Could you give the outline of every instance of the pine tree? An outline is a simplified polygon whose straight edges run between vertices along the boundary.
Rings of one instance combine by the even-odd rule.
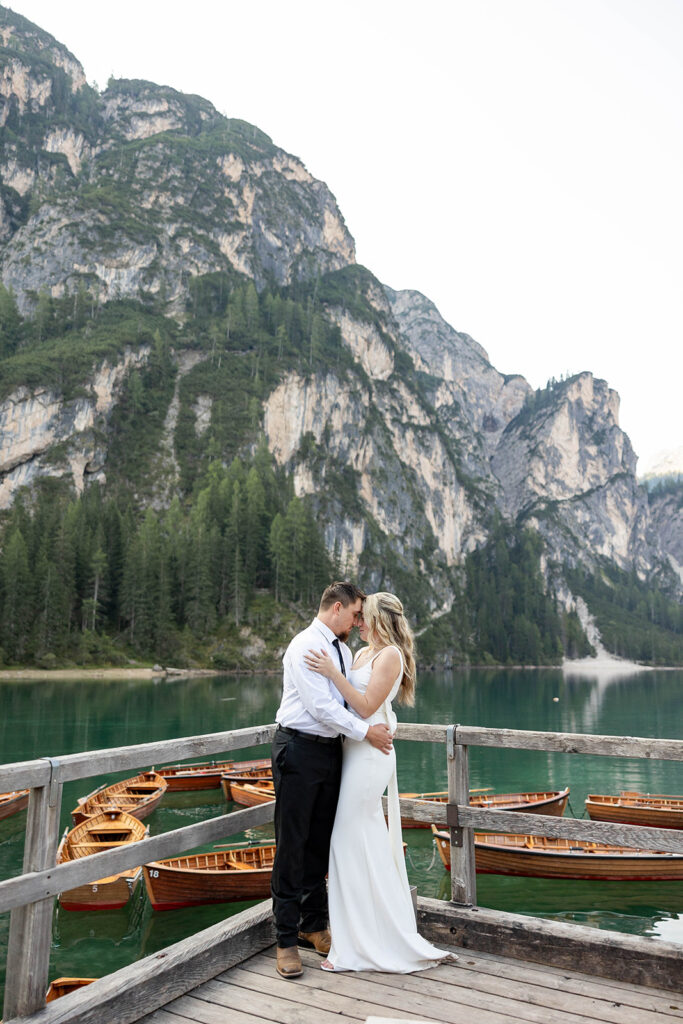
[[[283,570],[286,558],[284,518],[278,512],[272,521],[269,533],[269,549],[274,572],[274,592],[276,601],[283,600],[283,583],[286,587]]]
[[[1,578],[3,599],[3,611],[1,631],[2,641],[6,656],[11,661],[20,661],[27,652],[28,640],[33,616],[32,583],[25,540],[20,530],[16,527],[10,535],[3,553]]]
[[[247,476],[246,485],[245,518],[245,573],[250,588],[267,585],[269,562],[267,549],[268,533],[268,523],[266,509],[266,496],[264,487],[256,467],[252,466]]]
[[[54,304],[51,296],[45,285],[39,291],[37,304],[34,317],[34,329],[37,340],[41,342],[47,339],[52,333],[54,322]]]
[[[107,568],[107,558],[102,548],[98,546],[91,560],[90,566],[92,575],[92,596],[88,601],[87,618],[90,630],[95,633],[100,611],[100,605],[103,599]]]
[[[244,310],[247,330],[252,334],[257,330],[260,321],[259,300],[257,291],[252,280],[247,285],[244,297]]]
[[[13,354],[19,346],[20,341],[22,320],[17,305],[13,289],[7,289],[0,281],[0,359]]]

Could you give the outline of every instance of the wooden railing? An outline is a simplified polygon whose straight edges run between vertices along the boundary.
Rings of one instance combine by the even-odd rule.
[[[48,978],[54,898],[61,892],[161,858],[175,856],[195,847],[224,838],[273,819],[272,803],[220,816],[118,848],[55,866],[56,852],[60,836],[60,819],[63,783],[106,773],[140,769],[154,764],[233,751],[270,742],[276,725],[265,726],[81,753],[0,766],[0,792],[30,788],[22,876],[0,882],[0,913],[11,910],[3,1020],[30,1015],[44,1005]]]
[[[547,751],[565,753],[683,761],[683,740],[670,740],[499,729],[455,725],[446,727],[449,804],[431,808],[425,804],[416,812],[412,800],[409,813],[415,819],[449,826],[451,838],[451,885],[452,901],[467,905],[476,905],[476,881],[474,829],[517,833],[601,842],[639,849],[649,849],[683,854],[683,831],[490,809],[470,807],[469,800],[470,788],[468,750],[470,746]],[[437,739],[424,731],[436,728],[432,726],[399,726],[398,738]]]
[[[276,727],[271,725],[63,756],[0,766],[0,792],[30,788],[22,876],[0,882],[0,913],[11,910],[4,1015],[5,1022],[34,1013],[43,1005],[48,976],[54,898],[62,891],[229,836],[273,819],[273,803],[227,814],[82,859],[55,866],[63,783],[109,772],[139,769],[150,765],[233,751],[269,743]],[[415,819],[451,828],[451,892],[454,903],[476,905],[475,828],[605,842],[630,847],[683,853],[683,831],[475,808],[469,805],[468,747],[477,746],[683,761],[683,741],[508,730],[460,726],[405,724],[398,727],[397,739],[446,744],[449,803],[440,805],[401,799],[401,813]]]

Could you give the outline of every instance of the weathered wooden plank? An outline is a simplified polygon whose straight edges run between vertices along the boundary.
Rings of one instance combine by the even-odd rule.
[[[30,1014],[43,1005],[48,985],[49,960],[52,934],[53,899],[44,899],[27,906],[14,905],[10,920],[5,993],[3,1014],[4,1020]],[[27,813],[23,868],[24,872],[38,872],[54,863],[59,837],[62,785],[57,784],[31,789]]]
[[[464,825],[478,831],[493,831],[523,833],[592,841],[652,850],[683,853],[683,831],[650,827],[535,814],[473,807],[461,804],[458,808],[458,819]],[[445,827],[447,820],[447,804],[429,803],[412,800],[400,799],[401,814],[422,821]]]
[[[458,808],[458,820],[470,830],[510,832],[593,841],[644,849],[664,851],[683,854],[683,831],[679,830],[593,821],[589,819],[559,818],[546,815],[478,808],[460,804]],[[445,828],[447,821],[447,805],[407,799],[400,799],[401,815]],[[386,812],[386,797],[384,803]]]
[[[264,1017],[257,1012],[244,1012],[231,1005],[227,1014],[226,1007],[204,1000],[193,992],[172,1002],[160,1012],[182,1013],[182,1018],[175,1017],[176,1024],[189,1020],[195,1024],[263,1024]],[[140,1024],[146,1024],[151,1019],[146,1017]],[[201,993],[204,986],[200,986],[196,991]]]
[[[479,831],[489,830],[532,834],[609,843],[615,845],[683,854],[683,831],[582,819],[564,818],[519,812],[492,810],[459,805],[458,816],[461,823]]]
[[[524,1003],[524,1009],[518,1008],[519,1016],[529,1020],[529,1007],[537,1007],[550,1012],[556,1017],[559,1011],[562,1020],[570,1024],[571,1019],[580,1024],[587,1019],[610,1024],[680,1024],[675,1017],[622,1005],[616,1006],[606,997],[587,996],[576,991],[571,984],[571,977],[566,980],[564,991],[546,986],[543,973],[532,981],[527,979],[523,988],[516,980],[480,972],[475,965],[464,969],[460,962],[447,970],[436,968],[397,982],[400,987],[450,998],[447,985],[463,988],[468,993],[479,992],[488,1008],[503,1010],[502,998],[507,1001],[505,1007],[509,1011],[509,1001]]]
[[[107,773],[138,769],[169,761],[180,761],[195,757],[202,757],[270,743],[276,728],[275,723],[265,725],[215,733],[77,753],[62,756],[57,759],[59,770],[58,781],[65,782]],[[0,766],[0,792],[42,784],[50,777],[50,764],[46,758]]]
[[[647,987],[618,979],[595,976],[572,969],[571,977],[579,979],[581,985],[590,990],[591,986],[596,986],[600,991],[609,993],[609,998],[616,1002],[622,1001],[627,1004],[656,1010],[660,1008],[678,1017],[683,1016],[683,1000],[663,989],[652,987]],[[467,950],[468,957],[476,957],[478,962],[486,962],[488,966],[495,965],[503,965],[507,968],[540,973],[546,977],[552,976],[561,987],[568,976],[567,970],[562,967],[530,961],[517,961],[501,955],[480,950],[475,951]],[[584,968],[591,966],[587,963]]]
[[[458,971],[457,964],[453,968],[444,966],[432,969],[432,979],[428,981],[420,973],[413,975],[396,975],[373,972],[352,972],[326,975],[317,969],[310,956],[301,955],[307,969],[299,982],[315,990],[315,1003],[319,999],[318,990],[324,988],[355,998],[361,998],[387,1008],[382,1014],[394,1016],[396,1010],[407,1011],[415,1018],[431,1017],[446,1024],[461,1024],[464,1017],[476,1020],[478,1024],[485,1022],[510,1024],[510,1018],[533,1024],[588,1024],[583,1016],[565,1011],[558,1013],[546,1007],[536,1007],[526,1001],[518,989],[512,989],[509,998],[496,997],[435,980],[440,973],[447,977],[448,971]],[[330,979],[321,982],[318,975]]]
[[[309,988],[301,984],[302,979],[287,981],[275,975],[274,968],[268,973],[259,974],[237,968],[217,980],[209,982],[198,991],[202,998],[211,999],[224,1015],[227,1010],[231,1014],[234,1009],[247,1010],[261,1015],[268,1021],[296,1022],[296,1024],[339,1024],[340,1015],[344,1020],[365,1020],[367,1015],[361,1009],[356,1000],[340,998],[324,988],[316,989],[313,999]],[[377,1004],[370,1007],[371,1014],[377,1012]]]
[[[221,981],[210,983],[216,998],[221,998],[218,989],[219,984],[230,993],[222,997],[224,1006],[258,1005],[259,1012],[270,1011],[269,1020],[291,1022],[295,1024],[315,1024],[318,1019],[328,1024],[335,1024],[340,1018],[362,1020],[371,1014],[386,1016],[389,1008],[394,1015],[438,1021],[461,1020],[444,1014],[435,1001],[425,1002],[418,996],[408,997],[372,980],[359,979],[355,974],[327,974],[319,969],[320,959],[314,964],[307,963],[303,976],[290,983],[277,978],[273,969],[272,975],[242,970],[239,979],[223,975]],[[288,995],[294,1014],[280,1017]],[[502,1020],[498,1019],[485,1024],[502,1024]],[[287,991],[282,990],[282,985],[290,986]],[[241,999],[237,994],[240,990],[243,994]]]
[[[418,898],[418,920],[420,933],[437,944],[445,943],[579,971],[589,963],[593,975],[676,992],[683,992],[683,976],[680,945],[612,932],[604,932],[586,926],[536,919],[481,907],[469,908],[424,898]]]
[[[521,989],[528,985],[541,986],[560,994],[566,1006],[567,997],[581,996],[607,1001],[610,1007],[618,1005],[636,1014],[635,1020],[639,1022],[643,1019],[639,1014],[643,1011],[658,1015],[657,1020],[662,1020],[662,1014],[670,1020],[680,1021],[683,1016],[683,1000],[673,1004],[671,994],[604,979],[597,980],[584,973],[569,971],[541,964],[529,964],[523,961],[515,961],[496,955],[466,950],[457,965],[462,972],[476,972],[478,976],[489,975],[498,979],[505,979]],[[428,970],[424,976],[432,976]]]
[[[516,960],[499,954],[470,948],[464,952],[462,959],[463,965],[475,962],[479,970],[491,973],[510,972],[510,976],[519,979],[519,983],[523,985],[525,975],[534,976],[540,975],[548,985],[564,988],[569,979],[577,990],[633,1006],[655,1011],[660,1010],[665,1011],[679,1019],[683,1016],[683,1000],[663,989],[641,986],[630,982],[602,977],[595,977],[590,974],[542,963]],[[584,968],[591,966],[587,963]]]
[[[473,829],[460,825],[451,828],[451,897],[454,902],[467,905],[476,905],[476,874]],[[449,740],[447,747],[448,796],[450,805],[468,804],[470,787],[468,747],[454,743],[455,726],[449,732]]]
[[[142,1019],[138,1024],[193,1024],[192,1018],[172,1013],[164,1009],[160,1009]],[[245,1022],[240,1022],[240,1024],[245,1024]],[[258,1024],[262,1024],[259,1020]]]
[[[111,850],[100,853],[0,882],[0,912],[29,903],[55,896],[60,892],[85,884],[129,868],[179,854],[195,847],[227,837],[272,820],[274,804],[268,803],[216,817]]]
[[[561,992],[548,990],[541,984],[528,984],[523,987],[509,980],[479,975],[472,968],[468,973],[457,965],[447,968],[437,968],[414,975],[387,975],[383,983],[399,989],[404,993],[412,992],[431,996],[450,1003],[454,998],[461,999],[471,1007],[475,1018],[482,1007],[518,1020],[538,1024],[587,1024],[592,1021],[606,1024],[679,1024],[675,1018],[625,1007],[623,1015],[608,1000],[584,998],[568,990]]]
[[[28,761],[11,763],[0,765],[0,792],[11,792],[18,789],[35,788],[41,787],[49,783],[51,776],[51,766],[47,757]]]
[[[32,1017],[18,1018],[13,1024],[83,1024],[130,1024],[193,989],[200,984],[274,943],[275,935],[271,903],[267,901],[234,916],[146,958],[102,978],[83,988],[46,1005]]]
[[[400,740],[408,740],[420,742],[428,742],[445,743],[448,725],[412,723],[399,723],[396,734],[396,738]]]
[[[275,959],[270,956],[252,957],[237,968],[227,971],[208,986],[215,990],[217,1000],[221,998],[220,991],[217,987],[220,983],[239,985],[256,993],[265,991],[274,996],[291,999],[324,1009],[344,1018],[358,1018],[364,1021],[366,1017],[377,1013],[377,1003],[364,1000],[353,994],[343,994],[329,990],[324,973],[320,969],[320,958],[313,953],[309,956],[302,951],[308,984],[292,986],[290,982],[278,978],[275,973]],[[408,1006],[391,1012],[395,1017],[414,1020],[414,1013]],[[375,976],[381,983],[387,976],[383,974]],[[311,988],[315,989],[315,997],[311,997]]]
[[[625,757],[639,757],[678,761],[683,760],[683,740],[630,737],[603,735],[547,732],[528,730],[514,730],[458,725],[455,741],[464,745],[519,749],[526,749]]]
[[[274,724],[216,733],[66,755],[59,758],[62,783],[114,771],[133,770],[171,760],[177,761],[269,743],[276,728]],[[489,746],[519,749],[551,750],[568,753],[581,753],[674,760],[683,760],[683,740],[677,740],[499,729],[458,725],[457,742],[468,746]],[[46,758],[0,766],[0,791],[44,785],[50,775],[50,766]],[[413,723],[405,723],[398,726],[397,738],[422,742],[445,742],[447,726]]]

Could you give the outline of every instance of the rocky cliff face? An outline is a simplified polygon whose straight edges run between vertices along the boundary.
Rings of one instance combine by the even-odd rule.
[[[428,384],[431,400],[447,430],[462,449],[468,470],[489,477],[488,458],[497,447],[502,431],[521,409],[532,389],[521,376],[504,377],[491,365],[484,349],[469,336],[458,332],[444,321],[434,304],[418,292],[408,290],[397,292],[387,288],[391,309],[407,348],[414,360],[416,368],[432,378]]]
[[[331,193],[322,182],[315,181],[300,161],[276,147],[266,135],[250,125],[222,117],[207,101],[146,82],[114,81],[100,97],[86,84],[81,65],[51,37],[4,9],[0,11],[0,30],[6,49],[0,79],[0,122],[6,129],[0,149],[0,174],[3,183],[0,228],[3,241],[2,280],[15,291],[21,310],[30,310],[41,287],[55,296],[84,283],[105,301],[115,297],[164,296],[169,313],[183,313],[189,277],[225,270],[251,276],[260,287],[271,281],[281,285],[354,262],[354,245]]]
[[[393,291],[355,265],[354,244],[333,197],[299,162],[251,125],[222,117],[207,101],[146,82],[113,81],[101,96],[88,86],[78,61],[57,40],[0,7],[0,125],[0,271],[24,313],[34,311],[40,291],[57,297],[84,287],[98,304],[129,296],[181,324],[194,299],[192,283],[220,275],[229,283],[249,281],[286,301],[297,282],[313,281],[322,316],[337,327],[345,359],[333,367],[285,366],[261,403],[262,427],[275,460],[292,474],[296,494],[312,496],[324,524],[327,543],[350,572],[362,572],[368,586],[413,578],[433,613],[451,605],[465,555],[486,541],[493,514],[534,527],[545,538],[545,566],[610,561],[647,579],[668,555],[679,568],[683,561],[683,523],[664,501],[650,507],[635,478],[635,455],[618,422],[618,396],[587,372],[537,394],[522,377],[501,375],[475,340],[447,325],[432,302],[416,291]],[[79,490],[89,478],[103,479],[117,468],[107,464],[111,414],[130,369],[146,363],[150,347],[141,343],[91,367],[77,399],[46,387],[15,389],[0,405],[0,507],[7,507],[17,490],[44,475],[70,475]],[[160,508],[179,493],[178,423],[190,421],[197,452],[209,445],[220,402],[200,391],[186,400],[181,382],[215,359],[216,336],[191,338],[190,350],[176,352],[176,387],[164,420],[150,502]]]
[[[77,493],[81,493],[87,479],[105,482],[104,467],[106,460],[106,427],[122,381],[130,369],[145,362],[149,354],[148,346],[134,352],[126,351],[115,365],[103,363],[84,384],[88,395],[66,401],[62,393],[41,388],[31,391],[25,388],[12,393],[0,406],[0,510],[9,507],[18,489],[35,484],[40,477],[70,476]]]
[[[648,572],[656,555],[646,540],[647,499],[635,480],[636,459],[628,438],[618,426],[618,396],[604,382],[585,372],[553,388],[537,405],[523,411],[505,428],[490,464],[503,489],[503,507],[506,514],[531,520],[548,538],[555,558],[566,558],[570,550],[575,561],[581,560],[583,550],[613,560],[623,568],[635,567],[641,574]]]
[[[679,483],[678,487],[672,488],[668,491],[651,494],[649,500],[650,511],[649,520],[653,535],[668,559],[672,568],[683,584],[683,485]]]

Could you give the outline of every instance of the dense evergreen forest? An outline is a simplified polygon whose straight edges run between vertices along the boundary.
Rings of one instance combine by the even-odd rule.
[[[570,657],[584,657],[592,652],[575,612],[568,613],[561,608],[554,594],[548,590],[540,568],[542,541],[531,529],[521,529],[496,518],[492,524],[489,542],[466,558],[464,583],[451,611],[437,619],[420,638],[420,650],[429,660],[443,661],[442,652],[449,651],[451,663],[552,665],[559,663],[565,653]]]
[[[325,524],[313,499],[294,497],[291,478],[275,466],[262,434],[262,402],[288,369],[304,375],[331,366],[338,375],[357,368],[324,309],[343,294],[347,305],[357,297],[356,317],[373,317],[362,297],[363,269],[354,267],[293,288],[256,290],[253,283],[216,273],[191,282],[185,323],[162,316],[160,297],[137,303],[128,300],[101,305],[84,286],[58,300],[41,291],[32,318],[21,317],[12,293],[0,285],[0,398],[21,385],[55,387],[68,399],[78,397],[93,367],[127,349],[149,349],[145,362],[129,371],[107,430],[106,484],[92,483],[78,497],[66,479],[44,479],[0,517],[0,662],[6,665],[126,664],[130,659],[219,668],[276,667],[278,649],[312,612],[327,581],[348,571],[324,545]],[[536,532],[492,517],[488,542],[451,573],[455,600],[449,612],[432,620],[424,570],[405,560],[400,543],[381,555],[364,552],[362,562],[376,589],[398,588],[417,629],[421,664],[552,664],[591,652],[576,614],[564,612],[541,572],[542,541]],[[574,571],[568,582],[593,610],[607,646],[623,656],[658,663],[683,663],[683,610],[661,592],[608,566],[602,574]],[[159,454],[167,410],[177,384],[181,396],[172,445],[179,475],[168,499]],[[212,401],[210,429],[199,437],[192,409],[199,395]],[[175,351],[201,352],[203,359],[178,381]],[[337,481],[341,501],[354,503],[352,478]],[[401,352],[408,374],[410,358]]]
[[[645,583],[634,573],[626,573],[606,561],[598,573],[579,569],[567,572],[568,581],[574,593],[583,597],[596,618],[605,646],[618,656],[655,665],[677,665],[683,663],[683,606],[656,587]]]
[[[292,495],[286,481],[276,478],[267,449],[261,445],[249,465],[235,458],[228,468],[212,461],[192,503],[183,508],[177,497],[162,514],[150,509],[140,515],[105,495],[99,485],[88,488],[78,499],[59,481],[44,482],[30,504],[17,501],[5,525],[0,563],[2,590],[2,652],[5,663],[33,662],[45,666],[68,662],[124,664],[130,655],[170,663],[207,663],[216,667],[239,667],[238,631],[247,622],[260,624],[272,641],[272,626],[263,621],[266,607],[274,617],[276,604],[289,603],[313,609],[323,588],[335,573],[308,505]]]

